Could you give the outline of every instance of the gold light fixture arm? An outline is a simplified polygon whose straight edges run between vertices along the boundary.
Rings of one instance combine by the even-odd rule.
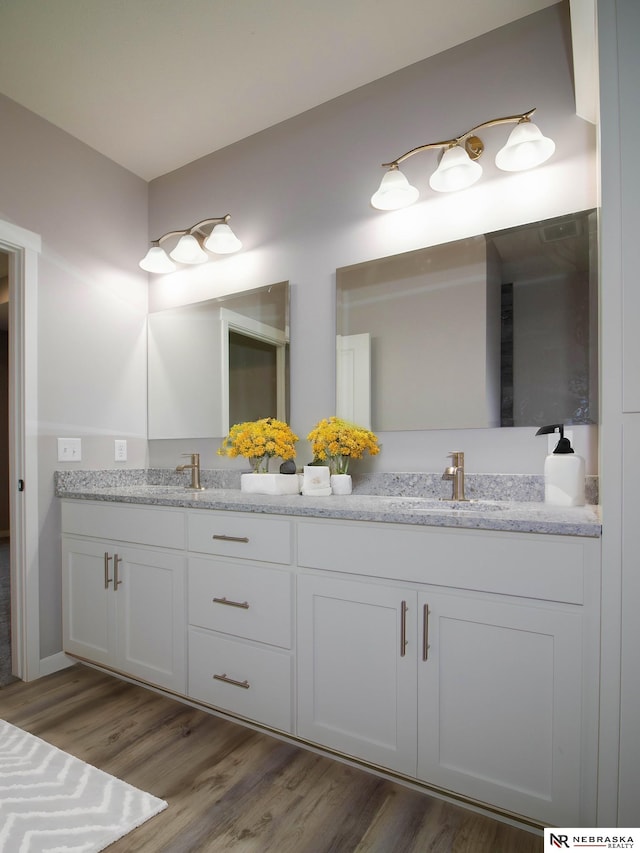
[[[231,217],[229,213],[221,217],[210,218],[200,221],[190,228],[186,229],[170,231],[164,234],[159,238],[151,241],[151,246],[158,246],[166,240],[172,237],[182,236],[196,232],[206,237],[208,234],[202,230],[205,226],[213,224],[227,224]]]
[[[482,123],[470,129],[456,138],[422,145],[410,150],[394,160],[381,165],[386,168],[397,169],[400,163],[416,154],[426,150],[450,147],[463,144],[468,156],[473,160],[478,159],[484,149],[483,141],[476,135],[479,130],[503,124],[514,123],[529,121],[536,108],[533,108],[525,113],[493,119]]]

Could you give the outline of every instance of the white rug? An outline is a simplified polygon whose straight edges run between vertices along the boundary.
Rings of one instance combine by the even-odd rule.
[[[9,853],[94,853],[103,849],[167,807],[165,802],[103,772],[0,719],[0,852]]]

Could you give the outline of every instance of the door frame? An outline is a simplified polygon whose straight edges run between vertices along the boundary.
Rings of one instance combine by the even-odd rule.
[[[289,340],[288,330],[282,330],[224,308],[220,308],[221,347],[221,435],[227,435],[231,426],[229,422],[230,398],[229,335],[231,331],[272,345],[276,351],[276,386],[277,400],[275,418],[286,421],[286,347]]]
[[[12,672],[25,682],[40,676],[38,506],[37,311],[38,257],[41,251],[41,239],[39,235],[8,222],[0,220],[0,248],[9,255],[9,387],[9,460],[10,482],[10,559]],[[24,490],[19,490],[20,481],[24,484]]]

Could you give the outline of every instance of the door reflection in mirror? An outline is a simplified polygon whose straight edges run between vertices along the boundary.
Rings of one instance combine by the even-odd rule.
[[[281,282],[263,287],[197,303],[151,313],[148,318],[148,439],[203,438],[218,438],[228,434],[230,423],[255,419],[251,412],[273,405],[275,409],[255,417],[271,416],[288,421],[289,409],[289,282]],[[251,399],[259,408],[246,408]]]

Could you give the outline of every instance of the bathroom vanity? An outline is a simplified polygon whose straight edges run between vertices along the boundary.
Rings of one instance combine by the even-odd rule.
[[[428,499],[358,495],[324,498],[257,496],[223,488],[191,494],[175,486],[81,487],[57,487],[61,498],[64,588],[64,651],[74,656],[234,718],[425,787],[533,825],[589,826],[595,818],[599,630],[600,522],[595,508],[551,509],[537,503],[474,502],[449,506]]]

